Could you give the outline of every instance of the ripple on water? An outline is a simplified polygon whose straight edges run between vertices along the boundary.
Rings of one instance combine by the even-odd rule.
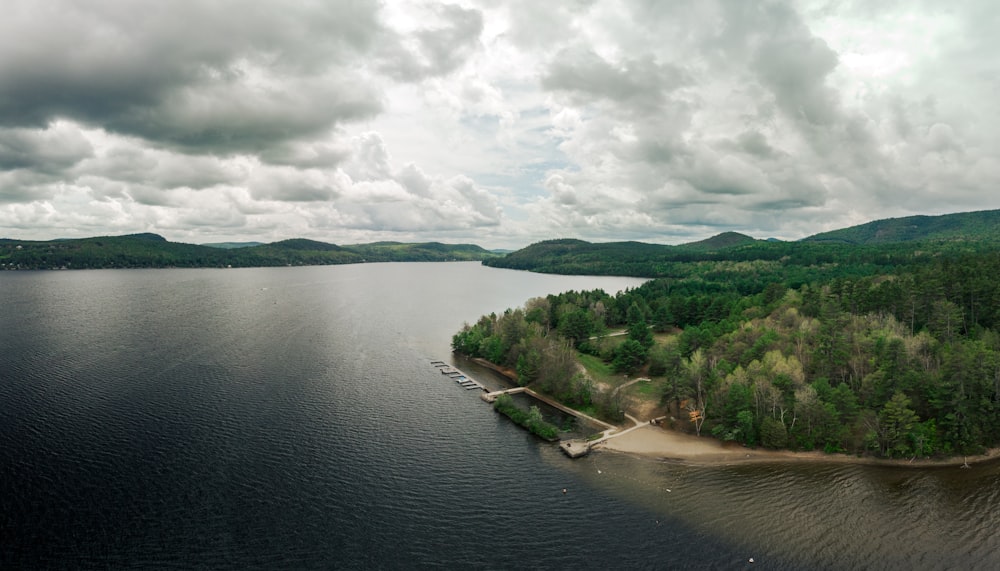
[[[0,314],[0,475],[0,567],[207,568],[732,568],[745,566],[750,555],[767,568],[838,568],[987,567],[997,561],[998,469],[897,473],[844,465],[751,465],[704,467],[646,461],[603,452],[570,462],[558,449],[527,434],[429,366],[429,359],[447,358],[449,337],[465,322],[543,294],[582,288],[571,278],[496,271],[476,265],[369,265],[353,267],[231,271],[93,272],[2,276],[0,287],[22,311]]]

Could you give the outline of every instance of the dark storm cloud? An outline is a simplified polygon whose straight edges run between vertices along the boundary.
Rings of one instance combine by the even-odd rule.
[[[276,3],[214,2],[83,1],[71,4],[43,0],[6,3],[0,25],[0,125],[42,127],[60,117],[173,146],[222,152],[262,149],[273,142],[321,132],[338,122],[370,116],[380,109],[378,93],[346,64],[367,51],[378,27],[376,4],[361,2]]]
[[[13,171],[0,171],[0,203],[13,204],[26,203],[51,198],[55,193],[50,184],[53,180],[52,177],[25,170],[15,170]]]
[[[92,144],[77,131],[64,125],[54,125],[44,130],[19,128],[9,129],[0,129],[0,170],[29,169],[44,173],[55,174],[74,165],[93,154]]]
[[[126,184],[138,184],[167,189],[179,187],[203,189],[235,180],[235,174],[227,170],[214,157],[194,156],[130,145],[120,145],[106,149],[98,156],[82,164],[78,170],[82,172],[83,176],[100,177]]]
[[[260,174],[251,179],[248,187],[252,196],[258,199],[294,202],[317,202],[328,201],[338,196],[340,192],[337,179],[315,170],[300,170],[289,168],[272,168],[263,170]]]

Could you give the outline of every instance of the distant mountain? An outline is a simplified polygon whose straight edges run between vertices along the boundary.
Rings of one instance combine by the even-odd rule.
[[[199,244],[203,246],[224,249],[234,249],[250,247],[262,245],[264,243],[252,241],[253,242],[223,242],[207,243]]]
[[[384,261],[445,261],[462,260],[477,261],[498,256],[477,246],[465,244],[451,245],[434,242],[421,244],[387,243],[365,244],[346,247],[308,239],[291,239],[268,244],[257,244],[230,248],[169,242],[160,235],[146,233],[130,235],[44,241],[0,240],[0,269],[86,269],[111,268],[214,267],[249,267],[339,264]]]
[[[561,239],[539,242],[499,258],[485,260],[484,264],[497,267],[563,274],[600,274],[646,276],[662,276],[665,270],[663,264],[713,259],[725,252],[752,246],[759,242],[748,236],[733,232],[727,232],[705,240],[674,246],[630,241],[626,242],[592,243],[575,239]]]
[[[991,210],[933,216],[920,215],[900,218],[883,219],[851,227],[818,234],[803,239],[803,241],[824,242],[834,242],[863,245],[882,244],[928,240],[951,240],[1000,242],[1000,210]]]
[[[160,235],[153,233],[139,233],[135,234],[131,234],[123,236],[125,238],[131,238],[139,240],[147,240],[157,242],[167,242],[166,238]]]
[[[313,251],[323,252],[338,251],[346,251],[346,249],[336,245],[318,241],[299,238],[301,239],[289,239],[269,244],[265,244],[255,248],[262,248],[278,250]]]
[[[344,248],[362,256],[367,262],[412,261],[479,261],[498,256],[498,254],[486,250],[477,245],[467,244],[445,244],[437,242],[420,243],[376,242],[367,244],[346,245]]]
[[[765,263],[771,272],[774,264],[798,268],[795,279],[808,284],[819,272],[838,273],[837,266],[844,268],[840,273],[851,272],[861,275],[878,266],[888,268],[909,265],[916,257],[929,252],[957,255],[993,250],[1000,244],[1000,210],[937,216],[918,216],[878,221],[846,229],[818,234],[799,241],[757,240],[739,233],[724,233],[702,241],[674,246],[658,245],[635,242],[592,243],[569,239],[539,242],[502,257],[483,261],[489,266],[549,273],[584,275],[588,274],[684,278],[698,275],[698,270],[682,266],[691,261],[710,265],[724,261],[721,272],[731,272],[737,266],[744,272],[755,272],[761,278],[760,266]],[[744,276],[733,274],[731,280],[740,280]]]
[[[0,269],[168,267],[242,267],[408,261],[481,261],[488,266],[562,274],[594,274],[657,277],[699,276],[711,264],[721,262],[711,280],[730,272],[756,273],[758,281],[764,277],[761,267],[773,272],[775,264],[802,268],[798,278],[807,283],[820,267],[862,267],[858,264],[889,266],[907,264],[917,251],[964,253],[996,248],[1000,243],[1000,210],[932,216],[918,216],[881,220],[839,230],[817,234],[796,242],[757,239],[731,231],[704,240],[674,246],[634,242],[592,243],[574,239],[545,240],[504,255],[470,244],[379,242],[343,246],[307,239],[291,239],[269,244],[249,243],[229,243],[206,245],[175,243],[153,233],[44,241],[26,241],[7,238],[0,239]],[[680,268],[690,262],[703,263],[700,269]],[[742,279],[743,274],[733,273],[732,279]]]
[[[595,264],[603,264],[612,261],[643,259],[658,255],[666,246],[634,242],[593,243],[574,239],[558,239],[539,242],[501,257],[487,260],[483,263],[490,266],[550,273],[571,274],[583,274],[590,273]]]
[[[746,245],[756,242],[755,238],[736,232],[725,232],[704,240],[685,244],[677,247],[694,250],[707,251],[714,251],[742,245]]]

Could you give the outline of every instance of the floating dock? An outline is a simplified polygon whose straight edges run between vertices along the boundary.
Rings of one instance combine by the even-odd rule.
[[[471,390],[478,389],[482,391],[487,391],[486,387],[459,370],[450,366],[446,363],[442,361],[431,361],[431,365],[439,369],[441,373],[456,381],[459,385],[467,390]]]

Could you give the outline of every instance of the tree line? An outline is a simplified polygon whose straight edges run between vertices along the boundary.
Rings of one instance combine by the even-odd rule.
[[[0,240],[0,269],[12,270],[64,269],[203,267],[254,267],[343,264],[368,262],[481,260],[496,255],[474,245],[430,243],[416,244],[388,242],[342,246],[304,239],[291,239],[273,243],[226,249],[200,245],[170,242],[155,234],[134,235],[45,241]]]
[[[453,349],[517,370],[521,384],[529,384],[573,406],[590,407],[614,420],[618,404],[609,401],[608,391],[598,391],[578,365],[579,354],[594,354],[619,373],[651,375],[659,388],[662,404],[682,414],[681,427],[754,446],[902,457],[971,454],[1000,443],[1000,295],[1000,254],[974,252],[957,255],[927,255],[923,262],[876,273],[849,268],[835,276],[800,283],[798,274],[782,276],[752,293],[744,293],[728,279],[657,279],[613,296],[602,291],[570,292],[529,300],[524,307],[482,317],[453,336]],[[601,337],[614,329],[625,332],[612,344]]]

